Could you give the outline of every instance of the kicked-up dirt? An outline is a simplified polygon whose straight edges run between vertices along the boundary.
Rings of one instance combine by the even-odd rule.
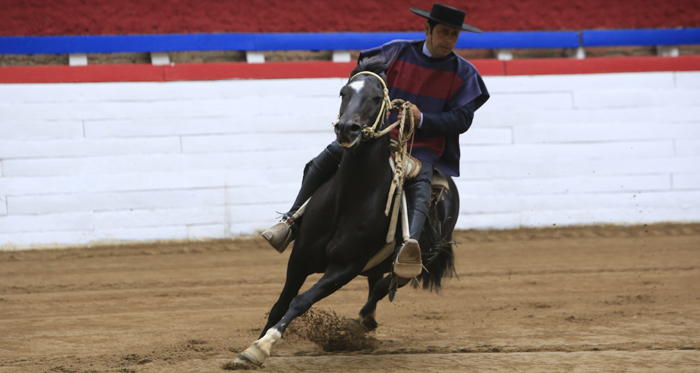
[[[700,224],[671,224],[627,227],[592,227],[459,232],[455,234],[458,278],[450,280],[439,294],[406,288],[400,290],[393,304],[384,299],[378,306],[375,347],[351,352],[328,352],[292,333],[276,344],[263,370],[270,372],[458,372],[469,371],[510,372],[700,372]],[[223,372],[228,363],[258,337],[266,315],[282,289],[289,252],[280,255],[256,237],[212,242],[152,244],[9,252],[0,252],[0,372]],[[366,279],[360,277],[315,307],[354,318],[367,297]],[[320,277],[311,276],[305,290]]]

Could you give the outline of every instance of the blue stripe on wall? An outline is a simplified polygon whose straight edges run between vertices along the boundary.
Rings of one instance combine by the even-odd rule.
[[[0,37],[0,53],[5,54],[97,53],[132,52],[150,52],[224,50],[259,51],[274,50],[360,50],[371,48],[396,39],[413,40],[426,38],[422,32],[388,32],[382,33],[283,33],[258,34],[240,33],[215,34],[122,35],[66,36],[10,37]],[[480,34],[462,33],[456,48],[574,48],[578,46],[577,32],[493,32]]]
[[[532,32],[485,32],[481,34],[467,33],[462,33],[456,47],[461,48],[505,49],[532,48],[579,48],[579,39],[577,31],[542,31],[536,32]]]
[[[422,39],[426,36],[421,32],[388,32],[384,33],[275,33],[263,34],[241,33],[209,34],[118,35],[61,36],[0,37],[0,54],[104,53],[129,52],[160,52],[226,50],[253,51],[284,50],[361,50],[377,46],[396,39],[414,40]],[[579,31],[533,31],[531,32],[485,32],[481,34],[462,33],[456,47],[462,49],[573,48],[579,47]],[[583,46],[663,45],[700,44],[700,28],[690,29],[629,30],[592,30],[582,31]]]
[[[608,46],[642,46],[665,45],[679,45],[700,44],[700,28],[690,28],[688,29],[649,29],[627,30],[588,30],[582,32],[583,47]]]

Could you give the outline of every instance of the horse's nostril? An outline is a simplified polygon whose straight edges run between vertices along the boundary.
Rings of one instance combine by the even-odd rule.
[[[359,132],[361,130],[361,126],[357,124],[352,124],[350,127],[350,131],[353,132]]]

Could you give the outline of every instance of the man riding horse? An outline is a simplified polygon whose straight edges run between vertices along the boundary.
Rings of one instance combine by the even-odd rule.
[[[481,77],[473,65],[453,52],[461,30],[480,33],[477,28],[464,24],[465,12],[436,2],[430,12],[421,9],[409,8],[412,12],[427,19],[424,25],[426,40],[408,41],[396,40],[379,47],[363,51],[358,60],[378,56],[387,61],[387,78],[390,98],[411,101],[416,130],[411,155],[421,162],[417,176],[405,181],[410,237],[399,250],[394,265],[394,272],[398,277],[411,278],[418,276],[422,270],[421,253],[418,241],[429,210],[431,191],[431,181],[434,167],[450,176],[459,176],[459,136],[470,128],[476,110],[488,100],[489,94]],[[291,210],[283,215],[283,221],[263,232],[263,236],[280,254],[295,239],[296,227],[302,220],[291,218],[320,186],[330,179],[337,170],[345,150],[337,141],[333,141],[328,147],[306,165],[301,188]],[[398,129],[390,134],[396,139]],[[397,114],[392,114],[394,121]]]

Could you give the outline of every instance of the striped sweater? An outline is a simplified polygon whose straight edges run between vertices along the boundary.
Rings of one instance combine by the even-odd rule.
[[[475,67],[463,58],[453,53],[443,58],[437,59],[425,56],[421,51],[424,41],[405,41],[397,40],[376,48],[363,51],[359,59],[380,55],[391,62],[386,72],[390,98],[409,101],[418,107],[423,116],[423,122],[414,139],[412,155],[422,161],[427,161],[448,175],[459,176],[459,162],[460,156],[459,135],[467,131],[471,124],[474,112],[488,100],[489,94],[483,81]],[[392,114],[391,122],[396,121],[396,114]],[[396,128],[391,136],[396,138]]]

